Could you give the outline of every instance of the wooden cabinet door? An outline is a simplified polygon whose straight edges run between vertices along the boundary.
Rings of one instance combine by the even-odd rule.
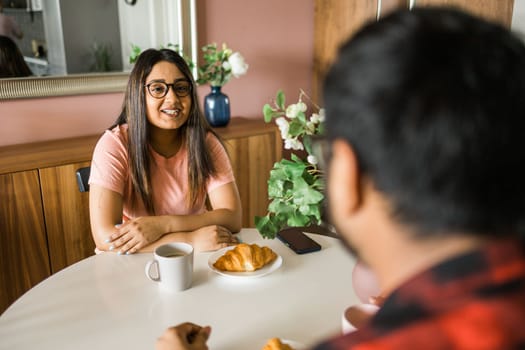
[[[392,11],[399,8],[408,8],[408,0],[360,0],[345,1],[337,0],[315,0],[314,25],[314,64],[312,94],[314,99],[322,104],[321,97],[321,92],[323,80],[335,58],[339,47],[342,43],[356,32],[365,24],[387,14]]]
[[[268,199],[268,181],[271,170],[275,162],[279,161],[281,157],[281,140],[277,131],[269,131],[258,135],[226,139],[224,142],[230,156],[234,173],[241,198],[243,216],[242,223],[242,227],[254,227],[254,217],[266,215],[269,202]]]
[[[400,8],[408,8],[411,0],[383,0],[379,3],[380,7],[378,10],[378,0],[354,0],[350,1],[330,0],[315,0],[314,25],[314,43],[313,84],[312,89],[314,99],[321,104],[321,91],[324,78],[335,58],[340,45],[367,22],[377,19],[378,15],[383,16],[393,10]],[[455,6],[479,16],[502,24],[509,29],[511,25],[514,0],[414,0],[415,6]]]
[[[358,0],[352,1],[330,0],[315,0],[314,25],[314,65],[312,94],[314,99],[320,102],[321,96],[321,88],[324,78],[335,58],[340,44],[367,22],[377,18],[377,0]]]
[[[50,268],[43,214],[38,173],[34,170],[0,175],[0,307],[0,314],[21,295],[38,283],[50,275]]]
[[[510,28],[512,21],[512,16],[514,4],[514,0],[419,0],[415,1],[415,6],[452,6],[460,8],[466,11],[489,20],[495,21],[503,25],[508,28]]]
[[[46,222],[46,227],[51,264],[51,272],[55,273],[65,267],[94,254],[95,245],[91,233],[89,215],[89,192],[80,193],[76,180],[76,169],[90,165],[90,161],[59,166],[39,169],[42,188],[42,198]]]

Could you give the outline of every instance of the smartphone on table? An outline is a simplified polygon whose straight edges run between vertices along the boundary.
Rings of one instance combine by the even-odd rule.
[[[304,233],[301,228],[296,228],[292,227],[290,228],[284,229],[277,233],[277,238],[280,240],[297,254],[303,254],[317,251],[321,250],[321,246],[311,238]]]

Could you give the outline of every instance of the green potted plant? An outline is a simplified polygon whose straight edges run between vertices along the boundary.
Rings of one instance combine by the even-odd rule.
[[[266,104],[263,108],[264,119],[268,123],[274,120],[279,128],[285,149],[290,150],[290,156],[275,163],[268,181],[268,193],[270,201],[267,214],[263,217],[255,216],[255,224],[261,235],[266,238],[274,238],[279,231],[286,227],[318,225],[322,223],[322,210],[324,198],[324,180],[323,173],[317,166],[317,160],[312,151],[312,139],[317,135],[324,134],[324,109],[313,103],[306,93],[302,89],[297,102],[286,105],[285,96],[280,89],[273,104]]]
[[[243,57],[239,52],[234,52],[223,43],[221,49],[218,49],[217,44],[213,43],[202,47],[204,64],[200,65],[198,69],[199,73],[198,84],[208,84],[212,87],[210,94],[206,95],[204,99],[204,112],[207,119],[210,124],[215,127],[224,126],[228,124],[230,119],[230,104],[229,97],[220,90],[232,77],[238,78],[247,72],[248,66]]]

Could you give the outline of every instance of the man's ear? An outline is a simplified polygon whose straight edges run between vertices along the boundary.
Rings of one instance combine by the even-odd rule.
[[[362,180],[360,175],[358,162],[353,147],[345,141],[337,138],[332,145],[332,156],[329,169],[328,187],[331,205],[332,209],[345,216],[350,215],[359,209],[363,199],[363,195],[361,185]]]

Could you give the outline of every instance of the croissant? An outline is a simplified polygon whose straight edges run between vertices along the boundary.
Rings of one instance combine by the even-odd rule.
[[[277,254],[268,247],[261,247],[256,244],[248,244],[242,243],[237,245],[234,249],[229,250],[216,261],[213,265],[217,269],[222,271],[239,272],[250,272],[261,268],[267,264],[273,261],[277,258]]]
[[[262,349],[263,350],[294,350],[287,344],[282,343],[279,338],[271,338]]]

